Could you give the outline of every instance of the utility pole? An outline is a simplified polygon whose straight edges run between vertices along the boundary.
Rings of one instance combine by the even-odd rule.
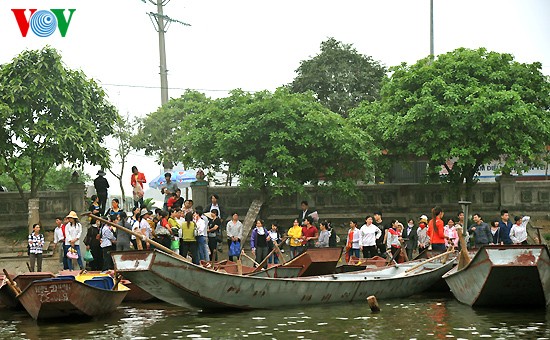
[[[166,60],[165,39],[165,35],[166,31],[163,14],[163,1],[157,0],[157,16],[153,17],[156,19],[157,25],[156,27],[159,35],[159,45],[160,67],[161,91],[161,104],[163,105],[168,102],[168,88],[167,65]],[[169,0],[164,2],[167,4]],[[152,16],[149,17],[153,20]]]
[[[434,30],[433,11],[433,0],[430,0],[430,51],[431,59],[433,62],[434,58]]]
[[[161,106],[165,105],[168,101],[169,96],[168,93],[168,85],[166,53],[165,39],[165,35],[171,23],[175,22],[184,26],[191,26],[191,25],[164,15],[163,11],[163,7],[167,5],[171,0],[148,0],[149,2],[157,7],[156,12],[151,12],[147,13],[155,29],[159,35],[159,53],[160,63],[159,67],[160,69],[161,91]],[[163,166],[166,172],[173,168],[173,164],[172,160],[163,160]],[[147,0],[140,0],[145,3]]]
[[[171,0],[148,0],[149,2],[157,7],[157,11],[146,13],[148,14],[155,29],[159,35],[159,53],[160,63],[159,67],[160,69],[161,91],[161,105],[168,103],[168,84],[166,54],[165,35],[171,23],[175,22],[187,26],[191,25],[171,18],[163,14],[163,7],[167,5]],[[145,0],[141,1],[145,3]]]

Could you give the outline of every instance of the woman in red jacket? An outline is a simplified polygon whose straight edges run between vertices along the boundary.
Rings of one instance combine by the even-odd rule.
[[[144,207],[143,192],[143,183],[146,183],[146,179],[144,174],[138,171],[137,167],[133,165],[132,169],[131,182],[131,186],[133,187],[134,199],[134,208],[139,207]]]
[[[442,210],[438,205],[432,209],[432,219],[428,223],[428,233],[430,237],[431,242],[432,250],[436,252],[444,252],[446,249],[445,244],[444,223],[442,219],[444,214]]]

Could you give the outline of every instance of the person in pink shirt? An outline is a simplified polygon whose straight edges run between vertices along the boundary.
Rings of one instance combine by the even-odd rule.
[[[458,246],[458,241],[459,241],[455,223],[453,219],[449,219],[447,223],[444,227],[445,243],[446,247],[448,247],[452,244],[456,249]]]

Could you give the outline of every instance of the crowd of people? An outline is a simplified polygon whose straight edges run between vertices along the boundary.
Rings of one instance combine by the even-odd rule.
[[[426,249],[430,249],[435,252],[443,252],[452,247],[456,249],[460,248],[458,227],[462,230],[467,248],[477,249],[485,245],[498,245],[527,244],[527,223],[531,220],[529,216],[515,216],[512,224],[508,210],[502,210],[499,218],[493,219],[490,225],[483,221],[481,214],[477,213],[473,214],[471,223],[468,223],[468,228],[464,230],[464,214],[461,210],[455,218],[445,218],[444,213],[440,207],[433,207],[432,212],[432,217],[429,221],[427,215],[420,215],[417,225],[413,219],[409,219],[405,227],[397,218],[386,224],[382,219],[382,213],[378,211],[371,215],[366,216],[364,224],[359,228],[357,220],[351,220],[346,242],[346,255],[348,259],[354,256],[368,258],[379,256],[383,257],[394,256],[404,248],[408,259],[412,259],[414,255],[423,253]]]
[[[209,204],[205,208],[201,206],[193,207],[193,200],[181,198],[181,191],[171,179],[171,173],[165,173],[166,184],[159,189],[165,196],[163,207],[150,212],[143,204],[143,185],[146,181],[145,176],[134,166],[132,170],[131,184],[134,192],[134,208],[127,215],[117,198],[112,199],[110,208],[105,211],[104,191],[92,196],[89,210],[92,215],[108,219],[112,223],[104,223],[93,217],[89,217],[89,226],[84,236],[85,254],[81,254],[80,241],[83,234],[82,225],[77,214],[73,211],[63,218],[56,217],[54,235],[54,252],[58,250],[63,269],[72,270],[75,266],[73,259],[81,270],[85,268],[83,260],[87,262],[90,270],[106,271],[114,268],[109,251],[152,249],[156,243],[184,256],[189,256],[195,265],[203,261],[217,261],[225,243],[229,261],[240,259],[246,241],[250,243],[250,248],[256,264],[278,264],[284,250],[274,251],[288,245],[291,259],[313,247],[337,247],[339,238],[330,221],[320,221],[318,211],[310,208],[307,201],[302,201],[298,216],[284,234],[276,220],[267,225],[260,219],[256,220],[249,239],[244,241],[243,225],[237,212],[232,212],[227,220],[217,194],[211,195]],[[455,218],[447,218],[440,207],[433,207],[430,220],[426,215],[421,215],[417,221],[409,219],[406,225],[395,219],[386,224],[379,210],[365,217],[364,223],[360,226],[357,220],[350,220],[345,245],[346,261],[354,258],[393,257],[403,250],[409,260],[428,249],[437,252],[443,252],[451,247],[460,248],[458,228],[465,225],[464,212],[459,212]],[[476,248],[490,244],[527,244],[526,226],[530,216],[515,216],[513,223],[507,210],[502,210],[499,217],[487,224],[479,213],[475,213],[464,234],[468,248]],[[40,233],[41,225],[35,224],[28,238],[28,249],[31,271],[42,269],[42,255],[45,237]],[[100,179],[106,174],[100,170],[98,177],[101,190],[109,185]],[[116,226],[133,231],[129,233]]]

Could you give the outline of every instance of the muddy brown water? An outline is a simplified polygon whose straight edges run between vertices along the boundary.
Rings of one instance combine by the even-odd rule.
[[[162,303],[138,304],[123,304],[114,314],[86,321],[70,319],[52,322],[35,322],[23,312],[0,310],[0,339],[181,339],[185,338],[212,339],[251,338],[280,339],[341,339],[346,338],[369,339],[459,339],[499,338],[550,339],[550,311],[542,309],[473,309],[457,302],[451,295],[424,295],[398,300],[379,301],[382,311],[377,314],[372,314],[366,302],[362,303],[284,308],[276,310],[264,310],[210,314],[189,311]]]

